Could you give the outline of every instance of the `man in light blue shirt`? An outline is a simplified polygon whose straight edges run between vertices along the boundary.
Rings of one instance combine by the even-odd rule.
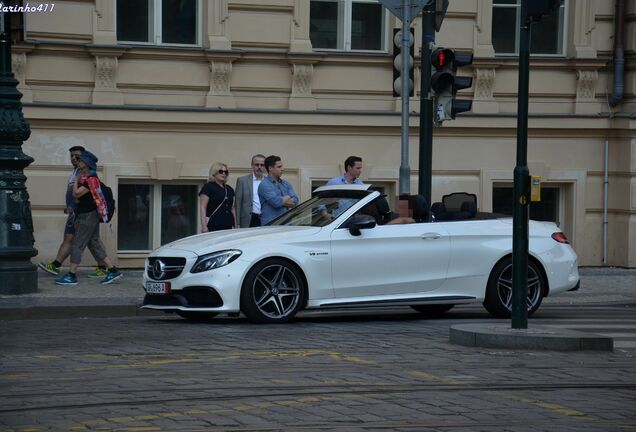
[[[265,225],[280,215],[285,213],[290,209],[296,207],[299,203],[299,199],[290,183],[280,178],[284,171],[283,164],[279,156],[271,155],[265,159],[265,167],[269,175],[264,178],[258,188],[258,194],[261,205],[261,224]]]
[[[351,184],[362,185],[363,183],[359,178],[362,172],[363,166],[362,158],[357,156],[349,156],[344,162],[345,171],[344,175],[331,178],[327,183],[327,185],[338,185]],[[322,215],[331,219],[336,218],[357,201],[355,200],[346,200],[344,199],[340,201],[338,208],[334,209],[330,215],[325,209]]]
[[[341,176],[334,177],[327,182],[327,185],[332,185],[353,184],[362,185],[363,183],[359,178],[362,172],[363,167],[362,158],[357,156],[349,156],[344,162],[345,174]]]

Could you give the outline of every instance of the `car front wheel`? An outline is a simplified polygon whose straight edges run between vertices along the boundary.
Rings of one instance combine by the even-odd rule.
[[[286,260],[273,258],[262,261],[254,266],[246,276],[241,293],[241,309],[248,319],[253,322],[264,323],[281,323],[290,321],[300,309],[304,301],[305,295],[305,287],[304,280],[299,270]]]
[[[508,318],[511,316],[512,306],[512,258],[508,257],[496,265],[490,275],[487,287],[484,305],[488,312],[497,317]],[[532,315],[539,307],[542,301],[546,283],[538,266],[533,261],[528,261],[527,278],[528,291],[526,300],[528,316]]]

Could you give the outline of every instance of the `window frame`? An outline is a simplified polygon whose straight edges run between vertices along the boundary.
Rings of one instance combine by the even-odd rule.
[[[310,2],[318,2],[337,3],[338,7],[338,19],[342,18],[342,22],[338,22],[337,39],[338,48],[317,48],[312,46],[314,51],[337,52],[370,53],[388,53],[389,43],[387,29],[389,29],[389,14],[386,8],[381,4],[379,0],[310,0]],[[377,50],[352,49],[351,46],[352,17],[353,3],[358,3],[379,4],[383,12],[382,23],[381,48]]]
[[[162,213],[161,202],[164,185],[191,186],[196,186],[196,194],[195,198],[196,204],[196,213],[193,217],[197,228],[195,233],[191,235],[200,234],[199,211],[199,192],[206,182],[194,180],[170,181],[154,181],[146,179],[141,179],[130,178],[126,179],[120,179],[117,186],[124,185],[147,185],[152,186],[151,197],[151,202],[149,210],[149,243],[150,249],[121,249],[118,241],[117,244],[117,255],[128,254],[147,254],[162,246],[161,241],[161,224]],[[122,228],[118,226],[117,228],[118,232]]]
[[[565,197],[566,191],[563,183],[555,182],[553,183],[549,182],[541,182],[541,189],[544,190],[548,189],[557,190],[557,202],[554,208],[556,215],[556,220],[550,221],[555,223],[560,228],[564,231],[566,230],[567,222],[565,217],[566,213],[566,208]],[[492,183],[492,202],[491,204],[494,212],[494,192],[496,188],[504,189],[511,189],[514,193],[514,182],[497,181],[497,182]],[[514,204],[512,209],[514,212]],[[531,201],[530,206],[533,204]]]
[[[567,42],[568,26],[569,0],[563,0],[563,4],[559,6],[563,16],[562,25],[559,25],[559,31],[558,38],[560,43],[558,43],[560,52],[552,54],[548,53],[534,53],[530,52],[530,57],[548,57],[561,58],[567,56]],[[515,46],[515,53],[503,53],[494,51],[496,57],[519,57],[520,33],[519,25],[521,17],[520,4],[520,0],[515,0],[518,2],[514,4],[495,4],[496,0],[493,0],[492,9],[491,13],[494,15],[494,8],[514,8],[516,9]]]
[[[202,25],[202,0],[195,0],[196,4],[196,26],[195,33],[196,41],[192,44],[186,44],[167,42],[162,42],[162,38],[163,28],[162,24],[163,14],[163,0],[148,0],[152,5],[152,16],[148,17],[149,28],[151,26],[154,33],[153,37],[149,37],[152,41],[143,42],[141,41],[130,41],[117,39],[117,44],[152,46],[188,47],[202,47],[202,37],[201,33]],[[118,18],[117,5],[118,1],[115,1],[115,28],[117,28]]]

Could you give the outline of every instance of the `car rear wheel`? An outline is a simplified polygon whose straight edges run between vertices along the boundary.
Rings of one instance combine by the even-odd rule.
[[[180,310],[175,312],[180,316],[190,321],[199,322],[203,322],[208,321],[217,316],[218,313],[211,312],[189,311],[182,311]]]
[[[421,313],[428,315],[439,315],[444,313],[448,311],[455,306],[452,304],[435,304],[431,305],[413,305],[410,307]]]
[[[272,258],[263,261],[254,266],[246,276],[241,293],[241,309],[248,319],[253,322],[264,323],[281,323],[290,321],[300,309],[304,302],[306,288],[301,272],[291,263],[283,259]]]
[[[484,305],[488,312],[497,317],[506,318],[511,317],[512,305],[512,257],[507,257],[495,266],[489,278]],[[527,304],[528,316],[532,315],[539,307],[542,301],[545,287],[545,281],[539,268],[534,262],[528,261],[527,277],[528,283]]]

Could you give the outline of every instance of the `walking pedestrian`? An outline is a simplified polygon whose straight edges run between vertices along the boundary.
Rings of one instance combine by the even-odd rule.
[[[75,178],[72,189],[73,196],[77,201],[77,206],[75,210],[75,235],[72,243],[70,265],[70,270],[68,274],[55,280],[57,285],[78,285],[77,272],[84,249],[88,247],[95,258],[106,265],[108,270],[105,276],[101,281],[102,284],[109,284],[121,278],[122,274],[112,263],[106,253],[105,248],[99,237],[99,227],[100,221],[107,221],[108,211],[105,199],[101,189],[101,183],[96,173],[97,156],[88,151],[82,151],[79,156],[78,165],[78,173]]]
[[[53,275],[57,276],[63,263],[70,255],[74,236],[75,236],[75,210],[77,206],[77,202],[73,197],[72,190],[75,179],[78,173],[78,167],[79,155],[86,149],[82,146],[74,146],[69,149],[71,163],[73,167],[72,171],[68,179],[65,199],[66,203],[64,211],[67,216],[65,224],[63,240],[59,247],[55,260],[46,262],[39,262],[39,268]],[[94,278],[106,276],[107,272],[105,265],[98,262],[98,266],[93,271],[88,274],[89,277]]]
[[[235,209],[238,227],[257,227],[261,225],[261,207],[258,192],[258,188],[264,176],[264,168],[265,156],[261,154],[257,154],[252,157],[251,165],[252,173],[237,178]]]
[[[229,176],[229,171],[225,163],[215,163],[210,167],[208,182],[204,185],[199,194],[199,200],[201,232],[207,232],[221,230],[231,229],[236,227],[236,220],[234,206],[234,198],[235,196],[233,188],[226,183]]]
[[[265,167],[268,173],[261,183],[258,190],[259,199],[261,204],[261,224],[265,225],[280,215],[285,213],[290,209],[296,207],[299,203],[299,199],[294,190],[292,185],[281,177],[284,171],[284,167],[280,156],[270,155],[265,160]]]

